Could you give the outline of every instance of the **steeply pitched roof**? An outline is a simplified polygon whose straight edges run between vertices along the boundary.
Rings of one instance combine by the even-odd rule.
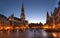
[[[16,17],[12,17],[12,19],[16,20],[21,21],[21,19]],[[9,20],[11,17],[8,18],[8,19]]]
[[[1,14],[0,13],[0,18],[5,17],[3,18],[7,18],[7,17]]]
[[[16,17],[12,17],[15,19],[13,20],[17,20],[21,21],[21,19]]]

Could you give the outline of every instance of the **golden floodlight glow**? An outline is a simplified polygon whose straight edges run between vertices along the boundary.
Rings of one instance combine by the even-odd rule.
[[[21,29],[19,27],[15,27],[15,29]]]
[[[0,30],[3,30],[3,27],[0,27]]]
[[[42,27],[45,29],[48,29],[48,25],[46,25]]]
[[[10,27],[6,27],[5,29],[8,30],[6,29],[10,29]]]
[[[55,25],[53,25],[53,29],[55,29]]]
[[[51,34],[55,37],[56,37],[58,36],[54,33]]]
[[[12,30],[12,27],[8,26],[8,27],[3,28],[6,30]]]

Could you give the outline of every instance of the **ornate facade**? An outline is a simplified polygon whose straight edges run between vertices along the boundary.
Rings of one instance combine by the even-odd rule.
[[[12,15],[7,18],[6,16],[5,16],[1,14],[0,15],[0,26],[4,26],[2,27],[7,26],[15,26],[13,27],[20,26],[28,26],[28,22],[29,21],[25,20],[24,8],[23,1],[22,3],[21,14],[20,18],[14,17],[14,14],[10,14]]]
[[[59,28],[60,26],[60,0],[58,3],[58,7],[54,9],[54,10],[53,14],[52,12],[50,16],[48,13],[47,11],[47,18],[46,16],[47,20],[46,18],[46,24],[52,27],[53,28]]]

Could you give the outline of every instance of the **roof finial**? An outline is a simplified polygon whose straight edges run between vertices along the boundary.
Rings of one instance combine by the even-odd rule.
[[[47,19],[49,16],[49,14],[47,10]]]
[[[23,0],[22,1],[22,9],[23,7]]]

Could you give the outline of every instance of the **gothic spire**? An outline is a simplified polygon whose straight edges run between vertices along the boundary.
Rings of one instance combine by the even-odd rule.
[[[24,8],[23,0],[22,0],[22,4],[21,13],[21,19],[24,20],[25,20]]]
[[[22,10],[20,11],[24,11],[24,7],[23,0],[22,1]]]
[[[47,12],[46,23],[50,22],[49,21],[49,14],[47,10]]]
[[[51,11],[51,15],[52,17],[52,13]]]
[[[47,10],[47,19],[49,16],[49,14]]]

